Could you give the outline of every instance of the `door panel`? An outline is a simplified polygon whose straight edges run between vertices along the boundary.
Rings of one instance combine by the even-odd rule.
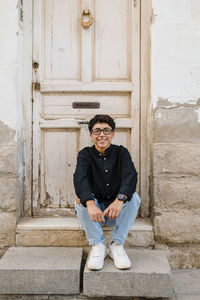
[[[43,38],[44,44],[42,51],[44,56],[43,58],[44,76],[45,79],[62,79],[75,80],[79,81],[81,76],[80,71],[81,67],[80,54],[80,27],[77,21],[80,16],[81,4],[81,0],[45,0],[43,8],[44,10],[44,18],[42,19],[44,32]]]
[[[93,43],[94,69],[93,80],[110,81],[123,80],[127,81],[130,80],[130,32],[129,28],[130,24],[130,1],[128,0],[120,1],[122,0],[106,0],[98,1],[100,0],[95,0],[95,19],[94,34]]]
[[[139,21],[140,2],[131,0],[34,0],[33,61],[35,62],[33,72],[33,80],[39,84],[33,91],[33,192],[32,207],[34,216],[61,216],[69,214],[73,211],[75,196],[73,185],[73,175],[76,164],[77,153],[81,148],[92,145],[87,127],[88,120],[96,114],[110,114],[116,121],[116,133],[113,143],[123,145],[129,149],[138,170],[140,165],[139,156],[140,146],[139,134],[140,130],[139,91]],[[81,27],[80,20],[82,13],[86,9],[90,10],[95,22],[87,29]],[[74,108],[74,102],[82,103],[97,103],[99,108]]]
[[[58,93],[50,94],[44,94],[42,97],[42,117],[48,119],[50,118],[55,119],[71,117],[82,117],[89,118],[96,114],[102,114],[106,112],[108,114],[122,118],[126,118],[130,117],[131,113],[131,97],[130,93],[107,93],[78,93],[56,94]],[[73,102],[79,102],[99,103],[99,108],[93,109],[73,109]],[[113,111],[113,107],[115,108]]]
[[[49,129],[43,131],[42,138],[42,143],[43,147],[42,152],[44,155],[41,162],[42,166],[43,166],[41,176],[42,180],[41,191],[41,205],[44,207],[54,207],[58,208],[67,207],[72,204],[75,196],[73,186],[72,175],[74,171],[76,164],[76,155],[78,148],[78,137],[79,133],[78,130],[68,129],[64,130],[58,129]]]

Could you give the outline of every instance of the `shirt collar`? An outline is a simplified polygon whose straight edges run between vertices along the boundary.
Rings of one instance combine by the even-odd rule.
[[[96,149],[95,145],[92,146],[92,149],[96,156],[99,157],[103,157],[104,159],[104,157],[108,158],[112,155],[111,154],[113,147],[113,145],[111,144],[105,151],[105,155],[101,155],[103,154],[101,153]]]

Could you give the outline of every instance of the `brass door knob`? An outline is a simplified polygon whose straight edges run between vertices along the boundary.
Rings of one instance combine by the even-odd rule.
[[[80,19],[80,23],[82,26],[82,27],[86,29],[93,24],[94,20],[93,16],[91,14],[90,10],[83,10],[83,11],[82,15]]]

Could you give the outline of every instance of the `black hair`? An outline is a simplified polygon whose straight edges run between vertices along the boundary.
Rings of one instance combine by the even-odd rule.
[[[100,115],[96,115],[89,121],[88,128],[91,133],[93,126],[97,123],[106,123],[111,127],[114,132],[115,128],[115,123],[113,119],[113,118],[108,115],[102,115],[98,114]]]

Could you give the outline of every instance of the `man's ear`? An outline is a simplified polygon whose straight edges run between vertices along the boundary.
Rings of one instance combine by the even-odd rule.
[[[113,131],[112,134],[111,141],[113,139],[115,135],[115,131]]]

